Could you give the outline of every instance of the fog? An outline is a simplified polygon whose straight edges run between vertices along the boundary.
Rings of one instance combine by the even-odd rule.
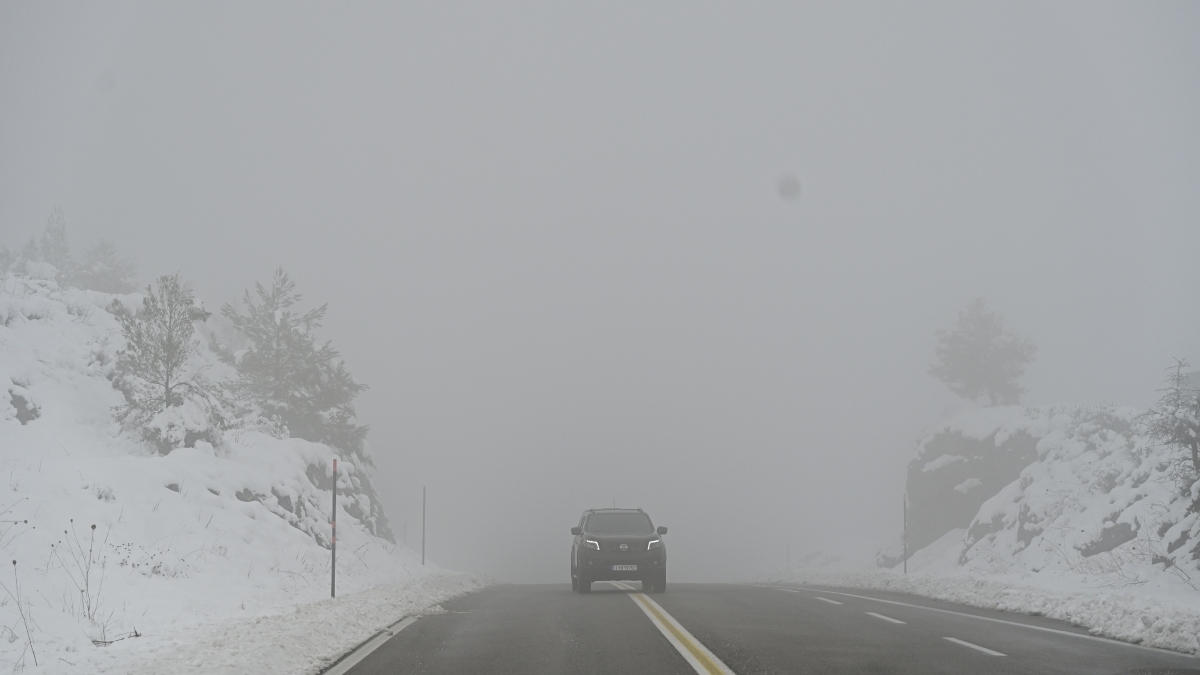
[[[966,404],[927,374],[937,331],[973,298],[984,297],[1040,349],[1024,380],[1026,403],[1150,403],[1172,357],[1200,358],[1200,5],[1185,3],[707,5],[328,5],[285,3],[57,4],[8,3],[0,6],[0,243],[19,248],[60,205],[77,246],[104,235],[138,263],[142,282],[179,270],[214,311],[282,264],[311,304],[330,303],[324,331],[368,390],[359,399],[383,500],[396,533],[419,547],[422,486],[428,489],[428,556],[438,564],[510,581],[566,583],[570,529],[589,506],[643,507],[667,535],[675,580],[740,580],[778,571],[803,552],[821,550],[860,559],[899,534],[905,468],[920,430]]]

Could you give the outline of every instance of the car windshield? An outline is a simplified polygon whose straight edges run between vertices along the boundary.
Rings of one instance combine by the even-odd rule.
[[[644,513],[625,512],[623,513],[593,513],[587,519],[584,531],[595,534],[630,535],[644,535],[653,533],[654,529],[650,520]]]

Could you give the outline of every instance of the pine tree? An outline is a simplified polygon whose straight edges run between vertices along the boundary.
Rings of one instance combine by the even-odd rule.
[[[197,354],[198,342],[195,336],[195,324],[206,320],[210,313],[196,306],[193,291],[175,275],[159,277],[155,287],[147,287],[141,311],[136,314],[128,312],[117,300],[111,306],[127,343],[119,352],[115,369],[116,383],[125,395],[127,403],[117,409],[117,417],[127,429],[136,429],[162,452],[168,452],[178,444],[189,446],[199,439],[216,441],[215,435],[223,425],[222,407],[218,391],[198,377],[189,363]],[[189,403],[195,404],[209,418],[198,427],[192,419],[183,421],[161,414]]]
[[[1175,365],[1169,369],[1169,375],[1160,400],[1141,417],[1148,435],[1152,440],[1176,450],[1178,454],[1172,468],[1175,478],[1183,486],[1189,486],[1200,477],[1200,391],[1192,384],[1186,371],[1190,364],[1184,359],[1177,359]]]
[[[129,293],[135,291],[136,264],[129,260],[118,258],[113,244],[107,240],[101,239],[85,251],[76,270],[74,278],[79,287],[109,293]]]
[[[953,392],[973,401],[985,394],[990,405],[1016,404],[1024,391],[1017,382],[1027,364],[1033,361],[1037,350],[1034,344],[1005,330],[1002,316],[988,308],[984,300],[980,297],[958,313],[956,328],[952,331],[938,330],[938,344],[935,349],[937,360],[929,369],[929,373],[946,383]]]
[[[370,465],[365,446],[367,426],[357,424],[353,401],[366,386],[357,382],[349,372],[330,342],[318,345],[314,332],[322,324],[327,308],[326,304],[302,313],[295,307],[302,297],[282,267],[276,271],[269,289],[256,282],[254,297],[247,289],[241,302],[245,315],[230,303],[223,306],[222,313],[248,340],[249,346],[236,354],[226,353],[224,358],[238,369],[237,391],[245,401],[255,406],[263,416],[283,424],[291,436],[329,445]]]
[[[0,277],[12,271],[17,260],[18,256],[5,245],[0,245]]]
[[[28,262],[41,262],[41,255],[39,249],[37,238],[30,238],[23,247],[18,257],[18,261],[22,264]]]
[[[52,264],[58,271],[59,279],[68,279],[73,276],[74,264],[71,256],[64,213],[60,207],[55,207],[48,219],[45,229],[36,250],[41,261]]]

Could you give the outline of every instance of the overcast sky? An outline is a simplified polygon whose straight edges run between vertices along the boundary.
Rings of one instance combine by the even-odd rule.
[[[980,295],[1041,348],[1024,381],[1028,403],[1149,403],[1172,356],[1200,357],[1200,3],[697,3],[387,4],[6,2],[0,5],[0,243],[19,248],[60,204],[76,247],[103,235],[139,263],[142,281],[179,270],[212,310],[283,265],[312,303],[330,303],[325,331],[369,390],[360,399],[385,505],[397,531],[418,542],[421,485],[429,487],[429,555],[441,564],[516,581],[567,581],[569,527],[591,506],[641,506],[668,528],[674,580],[740,579],[782,568],[787,550],[871,550],[899,533],[904,471],[920,431],[962,405],[927,374],[937,329],[952,325],[955,311]],[[778,182],[791,174],[803,185],[798,199],[781,197]]]

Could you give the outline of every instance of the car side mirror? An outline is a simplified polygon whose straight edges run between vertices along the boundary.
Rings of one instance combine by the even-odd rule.
[[[664,526],[660,526],[656,528],[659,535],[663,535],[667,534],[668,528]]]
[[[576,536],[581,535],[582,531],[580,527],[576,526],[571,528],[571,534]]]

